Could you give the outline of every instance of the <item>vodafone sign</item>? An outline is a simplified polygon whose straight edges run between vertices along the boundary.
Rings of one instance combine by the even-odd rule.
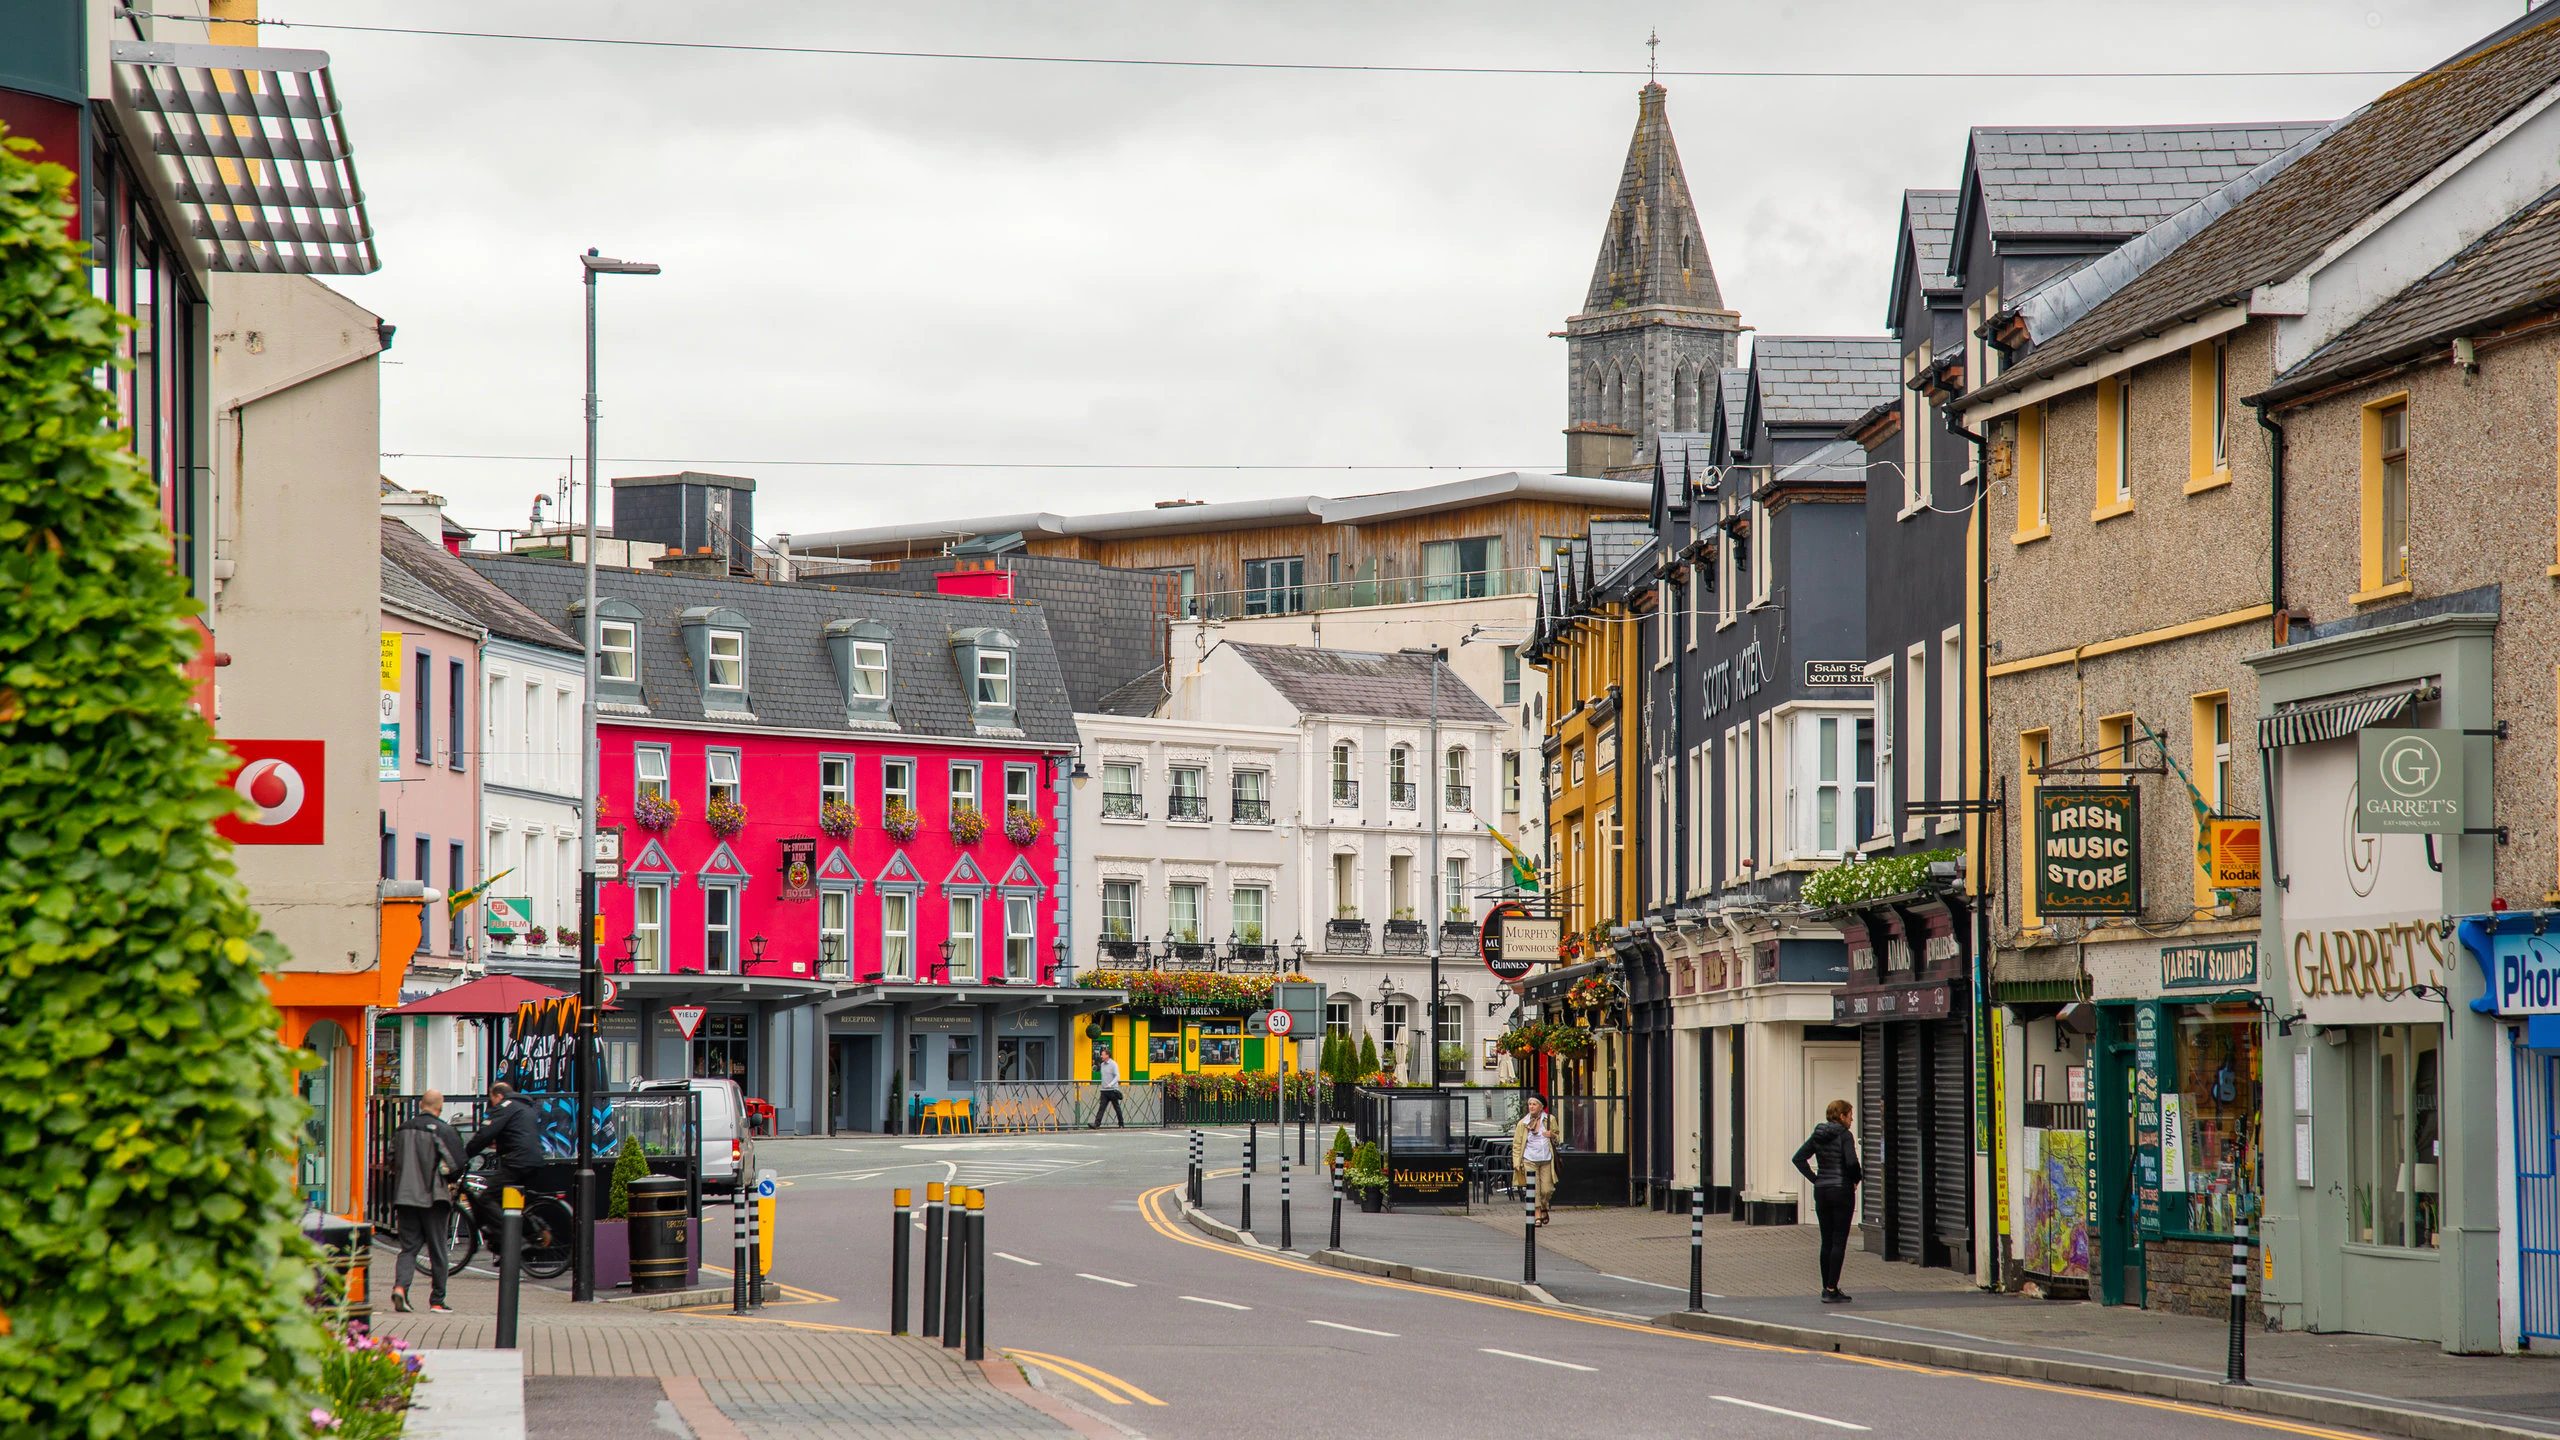
[[[216,831],[236,845],[318,845],[324,843],[325,789],[325,742],[313,740],[225,740],[239,762],[229,781],[234,791],[255,808],[255,814],[217,818]]]

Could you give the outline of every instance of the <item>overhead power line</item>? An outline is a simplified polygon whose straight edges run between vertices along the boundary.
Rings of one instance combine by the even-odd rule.
[[[2409,68],[2170,70],[1663,69],[1655,72],[1645,68],[1403,64],[1071,55],[796,45],[470,30],[267,19],[228,21],[213,16],[128,10],[121,13],[157,19],[257,25],[287,29],[454,39],[832,58],[1312,73],[1528,77],[1657,77],[1724,80],[2103,80],[2349,78],[2403,78],[2416,72]]]
[[[699,466],[1113,471],[1466,471],[1482,473],[1546,469],[1539,464],[1342,464],[1110,462],[895,460],[861,459],[749,459],[686,457],[602,457],[599,463]],[[380,452],[381,459],[457,460],[567,463],[573,458],[567,454],[508,454],[441,452]]]

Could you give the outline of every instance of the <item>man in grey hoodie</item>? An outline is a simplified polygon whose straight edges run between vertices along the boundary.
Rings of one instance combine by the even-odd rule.
[[[1826,1303],[1846,1303],[1852,1298],[1838,1288],[1845,1255],[1849,1224],[1855,1210],[1855,1191],[1863,1176],[1856,1140],[1849,1127],[1853,1109],[1846,1100],[1835,1099],[1826,1108],[1826,1116],[1792,1158],[1796,1169],[1814,1184],[1815,1207],[1821,1236],[1822,1300]]]
[[[399,1241],[392,1298],[397,1311],[411,1311],[408,1290],[415,1273],[417,1253],[422,1247],[428,1255],[431,1287],[428,1310],[445,1314],[448,1268],[444,1238],[451,1207],[450,1182],[463,1173],[463,1148],[458,1132],[442,1118],[444,1096],[432,1089],[421,1092],[418,1109],[395,1129],[393,1203]]]

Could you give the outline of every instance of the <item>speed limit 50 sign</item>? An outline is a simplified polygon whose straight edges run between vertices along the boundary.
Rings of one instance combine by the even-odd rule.
[[[1267,1012],[1266,1023],[1269,1034],[1276,1037],[1283,1037],[1292,1033],[1293,1021],[1291,1013],[1284,1009],[1275,1009]]]

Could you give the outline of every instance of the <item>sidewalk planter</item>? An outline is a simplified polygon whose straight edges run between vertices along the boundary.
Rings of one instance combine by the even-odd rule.
[[[626,1286],[630,1283],[629,1240],[628,1220],[598,1220],[595,1225],[594,1240],[595,1288],[601,1290]]]

